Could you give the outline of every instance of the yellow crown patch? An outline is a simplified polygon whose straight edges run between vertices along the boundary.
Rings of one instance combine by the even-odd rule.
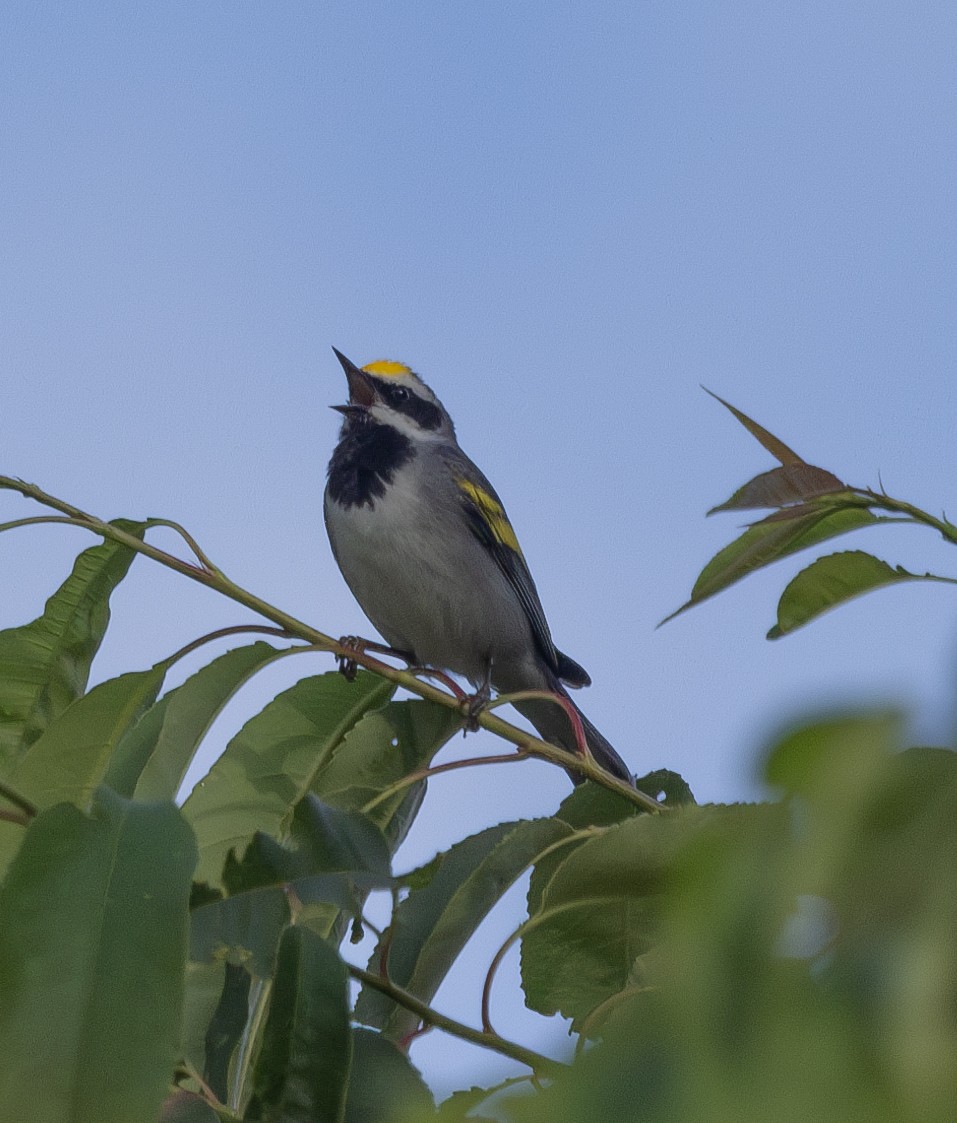
[[[400,362],[394,360],[380,359],[369,363],[362,367],[364,372],[380,377],[400,377],[412,373],[411,368]]]

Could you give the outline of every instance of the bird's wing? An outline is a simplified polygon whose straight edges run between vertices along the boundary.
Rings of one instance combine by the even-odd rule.
[[[482,478],[473,478],[469,475],[455,480],[461,497],[461,505],[471,531],[491,554],[516,595],[529,622],[539,652],[556,675],[560,677],[566,661],[556,650],[535,585],[513,529],[503,506],[490,484]]]

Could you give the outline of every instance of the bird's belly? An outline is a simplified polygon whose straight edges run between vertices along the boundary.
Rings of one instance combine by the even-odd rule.
[[[507,580],[478,542],[466,536],[451,541],[439,532],[428,509],[405,507],[401,518],[391,517],[387,510],[355,507],[327,519],[331,546],[348,585],[371,622],[390,645],[413,654],[419,663],[447,669],[478,683],[484,678],[489,663],[506,662],[527,656],[534,643],[526,616]]]

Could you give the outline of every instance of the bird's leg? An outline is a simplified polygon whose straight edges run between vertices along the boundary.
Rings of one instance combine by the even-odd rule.
[[[339,644],[347,650],[335,656],[339,671],[350,682],[354,680],[357,674],[358,666],[351,653],[361,654],[368,651],[393,657],[400,659],[409,664],[414,663],[414,655],[374,641],[367,640],[357,636],[348,635],[340,637]]]
[[[463,698],[461,702],[462,708],[465,715],[464,733],[477,731],[479,727],[478,718],[487,705],[491,697],[491,659],[486,662],[485,673],[477,689],[470,695]]]
[[[413,665],[408,668],[415,675],[434,679],[440,682],[460,701],[466,699],[467,695],[457,683],[446,673],[436,668],[422,665]]]

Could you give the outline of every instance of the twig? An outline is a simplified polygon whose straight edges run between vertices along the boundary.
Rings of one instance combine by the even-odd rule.
[[[361,808],[362,813],[368,815],[376,807],[407,787],[436,775],[458,769],[480,765],[518,762],[529,758],[529,753],[520,749],[508,755],[496,754],[460,759],[422,768],[408,774],[385,789]]]
[[[408,992],[394,984],[390,980],[351,964],[346,965],[351,976],[370,988],[378,991],[418,1016],[421,1021],[472,1043],[495,1051],[527,1066],[538,1074],[553,1075],[565,1069],[566,1065],[493,1033],[478,1030],[459,1022],[440,1013]]]
[[[166,661],[171,665],[208,643],[232,635],[250,633],[272,635],[281,638],[295,638],[283,629],[267,625],[247,624],[241,624],[222,628],[201,636],[182,647],[168,657]]]
[[[180,523],[164,518],[150,518],[151,526],[163,526],[171,529],[178,533],[190,548],[203,569],[210,574],[221,574],[221,570],[211,561],[190,533]]]
[[[925,511],[905,501],[895,499],[883,492],[877,492],[869,488],[853,488],[854,491],[869,501],[869,505],[902,514],[912,521],[925,525],[936,530],[951,544],[957,544],[957,527],[945,518],[939,519]]]

